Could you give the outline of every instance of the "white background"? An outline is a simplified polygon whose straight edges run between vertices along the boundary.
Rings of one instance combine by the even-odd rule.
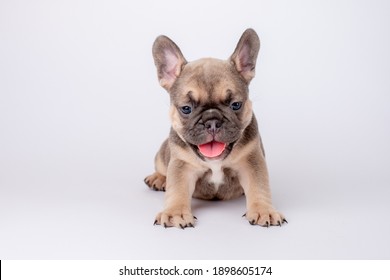
[[[0,259],[390,259],[390,254],[390,124],[390,4],[384,1],[79,1],[44,1],[0,0]],[[193,211],[198,220],[195,229],[167,229],[152,225],[156,214],[163,207],[163,193],[150,191],[143,182],[144,177],[153,171],[153,157],[169,131],[169,97],[158,84],[150,48],[156,36],[164,34],[172,38],[181,48],[188,61],[207,56],[226,58],[232,53],[241,34],[248,26],[258,31],[262,43],[257,68],[257,76],[251,84],[251,95],[266,150],[275,205],[288,218],[288,225],[268,229],[250,225],[241,215],[245,212],[245,198],[224,202],[193,201]]]

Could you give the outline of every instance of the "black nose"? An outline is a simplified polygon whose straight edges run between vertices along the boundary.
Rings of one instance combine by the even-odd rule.
[[[204,125],[207,130],[207,132],[213,135],[217,134],[219,131],[222,125],[222,121],[221,121],[217,119],[211,119],[207,121],[206,121]]]
[[[223,116],[221,112],[219,110],[215,109],[209,109],[205,111],[204,111],[202,115],[202,119],[201,119],[205,129],[206,129],[209,134],[213,135],[213,136],[219,132],[223,122]]]

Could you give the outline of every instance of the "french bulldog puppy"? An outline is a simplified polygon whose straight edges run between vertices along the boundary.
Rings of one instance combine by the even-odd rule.
[[[255,74],[256,61],[260,45],[259,37],[253,29],[247,29],[240,38],[235,50],[228,60],[209,58],[200,59],[192,62],[187,62],[178,46],[166,36],[158,36],[153,45],[153,55],[160,84],[170,95],[170,106],[171,130],[168,138],[162,145],[155,158],[155,173],[145,178],[145,183],[154,190],[165,191],[165,208],[156,217],[155,224],[171,227],[185,228],[194,226],[196,220],[191,211],[191,197],[210,200],[226,200],[245,195],[247,210],[244,215],[251,225],[270,226],[281,225],[287,222],[282,214],[275,210],[272,205],[268,174],[263,147],[259,133],[257,123],[248,94],[248,86]]]

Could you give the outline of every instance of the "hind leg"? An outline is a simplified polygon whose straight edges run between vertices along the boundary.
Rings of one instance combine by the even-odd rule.
[[[165,191],[166,189],[166,177],[157,172],[154,172],[154,173],[148,176],[144,179],[144,181],[149,187],[150,188],[156,191]]]
[[[166,182],[167,166],[169,162],[170,156],[170,150],[168,140],[165,140],[161,146],[160,149],[156,155],[155,160],[155,172],[144,179],[144,182],[152,189],[158,191],[165,191],[166,189]]]

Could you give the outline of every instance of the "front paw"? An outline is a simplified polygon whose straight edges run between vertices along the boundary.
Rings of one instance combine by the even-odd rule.
[[[176,207],[178,208],[169,208],[157,214],[154,224],[155,225],[163,225],[165,228],[170,227],[175,227],[183,229],[187,227],[194,227],[195,221],[196,218],[192,215],[191,211],[181,207]]]
[[[273,206],[261,205],[258,204],[248,208],[248,210],[244,215],[251,225],[259,225],[264,227],[275,226],[280,226],[284,223],[287,223],[287,221],[283,215],[271,207]]]

